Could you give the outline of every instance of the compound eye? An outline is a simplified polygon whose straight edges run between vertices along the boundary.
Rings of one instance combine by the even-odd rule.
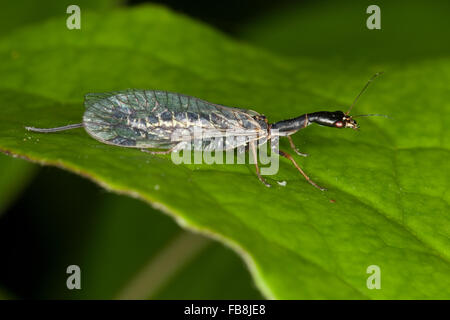
[[[336,127],[338,128],[342,128],[344,124],[343,123],[342,121],[337,121],[335,124]]]

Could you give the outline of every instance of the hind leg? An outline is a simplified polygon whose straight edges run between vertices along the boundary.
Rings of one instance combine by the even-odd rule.
[[[279,155],[280,155],[290,160],[297,169],[305,178],[310,184],[322,191],[325,191],[326,189],[318,185],[307,176],[306,174],[300,167],[293,158],[292,156],[283,151],[279,150]]]

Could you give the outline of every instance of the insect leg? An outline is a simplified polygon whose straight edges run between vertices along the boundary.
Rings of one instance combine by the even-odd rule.
[[[249,144],[250,149],[252,153],[256,168],[256,172],[259,180],[267,187],[271,187],[271,185],[266,182],[265,179],[263,179],[260,173],[260,168],[259,170],[257,155],[256,151],[255,142],[254,141],[250,141]]]
[[[163,151],[153,151],[145,149],[141,149],[142,153],[143,152],[149,153],[153,155],[160,154],[168,154],[172,152],[174,148],[171,148],[171,149]]]
[[[287,136],[288,139],[291,147],[297,154],[301,156],[306,157],[309,155],[305,153],[301,153],[296,147],[291,137],[292,136]]]
[[[174,145],[169,145],[166,147],[173,146],[167,150],[161,151],[154,151],[146,149],[139,149],[143,152],[149,153],[154,155],[157,154],[169,154],[173,152],[177,152],[184,149],[186,146],[186,142],[180,142]]]
[[[298,165],[292,157],[292,156],[281,150],[279,150],[278,153],[282,156],[290,160],[301,174],[304,176],[307,181],[315,187],[321,190],[321,191],[325,191],[326,189],[319,186],[309,178],[306,174]]]

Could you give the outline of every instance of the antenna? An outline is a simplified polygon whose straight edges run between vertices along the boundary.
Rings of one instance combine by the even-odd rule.
[[[384,73],[385,72],[378,72],[372,76],[368,81],[361,91],[357,96],[352,104],[348,110],[345,114],[346,115],[348,115],[360,97],[365,91],[369,85],[375,78]]]
[[[360,114],[362,115],[356,115],[351,117],[353,118],[362,117],[375,116],[379,116],[387,118],[391,119],[390,118],[390,117],[386,115],[382,114]]]

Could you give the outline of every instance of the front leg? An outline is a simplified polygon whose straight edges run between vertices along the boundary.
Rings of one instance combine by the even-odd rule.
[[[296,147],[291,137],[292,136],[287,136],[288,139],[291,147],[294,151],[295,152],[299,155],[305,157],[306,157],[309,155],[305,153],[301,153]]]

